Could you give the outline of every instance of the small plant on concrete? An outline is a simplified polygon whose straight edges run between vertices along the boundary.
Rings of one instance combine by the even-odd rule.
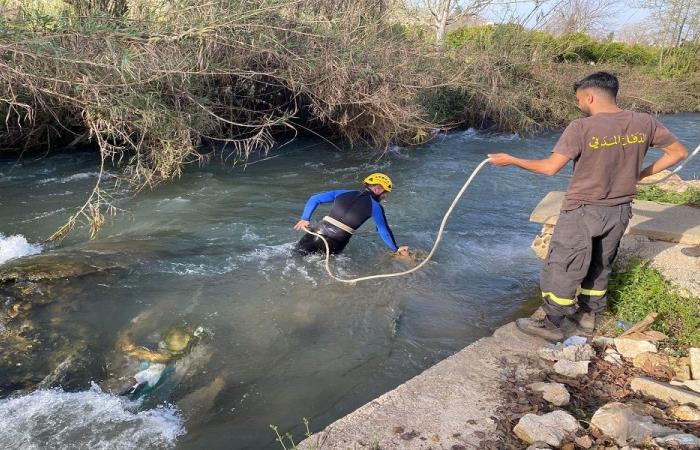
[[[683,192],[675,192],[663,190],[657,186],[643,186],[637,188],[637,198],[641,200],[653,201],[667,203],[686,205],[700,207],[700,189],[694,188],[690,188]]]
[[[295,443],[292,434],[289,432],[285,432],[283,436],[281,435],[277,426],[270,424],[269,426],[274,432],[276,436],[275,441],[281,445],[284,450],[295,450],[298,448]],[[311,434],[309,427],[309,420],[304,416],[303,421],[305,428],[304,436],[308,438]],[[310,447],[311,450],[315,450],[314,447]]]

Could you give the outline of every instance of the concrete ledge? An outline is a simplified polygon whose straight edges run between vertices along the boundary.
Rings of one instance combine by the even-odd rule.
[[[700,208],[646,201],[636,200],[633,204],[633,216],[627,230],[628,234],[645,236],[651,239],[693,245],[700,245]],[[537,206],[530,216],[530,220],[534,222],[553,225],[557,221],[561,204],[564,198],[564,192],[553,191],[547,194]]]
[[[322,431],[309,437],[298,446],[302,449],[348,449],[371,448],[396,449],[426,449],[479,448],[480,441],[493,437],[495,425],[491,418],[502,401],[498,384],[509,376],[513,370],[528,373],[539,370],[540,360],[536,356],[536,350],[545,344],[543,340],[525,335],[517,330],[513,322],[496,330],[492,336],[480,339],[456,354],[444,360],[393,390],[388,392],[328,426]]]

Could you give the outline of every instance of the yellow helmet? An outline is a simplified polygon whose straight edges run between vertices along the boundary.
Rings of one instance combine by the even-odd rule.
[[[392,191],[392,182],[390,178],[386,175],[382,173],[372,173],[363,180],[366,185],[380,185],[385,191],[390,192]]]

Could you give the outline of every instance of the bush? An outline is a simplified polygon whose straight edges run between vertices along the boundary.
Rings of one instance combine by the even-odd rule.
[[[468,47],[473,50],[486,51],[503,48],[510,45],[512,49],[521,49],[540,60],[545,59],[556,62],[611,63],[634,65],[652,65],[658,63],[659,55],[659,49],[637,44],[632,45],[618,42],[597,41],[584,33],[574,33],[557,37],[538,31],[528,31],[517,25],[489,25],[458,29],[448,34],[446,41],[450,48]]]
[[[438,85],[445,79],[439,59],[428,45],[391,30],[383,21],[372,0],[347,2],[276,0],[253,2],[246,0],[179,0],[176,8],[161,10],[139,9],[139,15],[111,16],[101,9],[87,15],[51,16],[55,20],[36,23],[29,14],[19,15],[0,34],[0,90],[0,113],[4,119],[0,135],[0,150],[19,152],[90,140],[99,145],[103,161],[120,162],[126,177],[137,189],[177,177],[185,163],[204,160],[199,148],[204,141],[224,142],[243,159],[253,150],[265,151],[274,145],[276,132],[318,130],[352,144],[383,150],[392,142],[408,144],[421,140],[437,125],[429,121],[417,98],[422,86]],[[55,238],[65,235],[81,216],[99,226],[106,201],[98,186],[86,203]],[[319,14],[334,20],[316,20]]]

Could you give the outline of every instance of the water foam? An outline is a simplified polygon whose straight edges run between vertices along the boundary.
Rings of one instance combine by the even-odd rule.
[[[94,171],[89,171],[87,172],[83,172],[77,173],[69,176],[58,178],[60,177],[51,177],[43,179],[38,181],[38,184],[44,184],[56,182],[64,184],[65,183],[99,177],[101,173]],[[114,178],[114,175],[103,171],[102,178],[105,179]]]
[[[42,246],[38,244],[30,244],[23,235],[12,235],[7,237],[0,233],[0,264],[12,259],[27,255],[39,254],[42,250]]]
[[[183,419],[174,407],[162,407],[138,412],[138,403],[102,392],[95,384],[90,391],[69,393],[57,389],[36,391],[30,394],[0,401],[0,448],[15,449],[71,448],[112,449],[126,449],[169,448],[174,446],[178,437],[185,434]]]
[[[468,142],[473,141],[506,142],[515,141],[521,138],[517,134],[497,133],[479,130],[472,128],[468,128],[468,129],[455,134],[459,140]]]

